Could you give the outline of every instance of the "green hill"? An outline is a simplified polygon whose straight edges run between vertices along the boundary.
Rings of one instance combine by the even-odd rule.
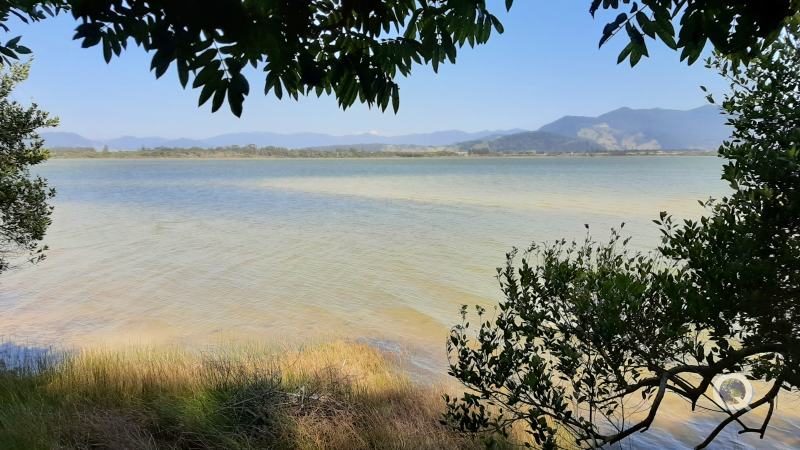
[[[455,145],[462,151],[516,152],[590,152],[603,151],[604,147],[599,144],[586,139],[575,137],[569,137],[542,131],[529,131],[485,139],[461,142]]]

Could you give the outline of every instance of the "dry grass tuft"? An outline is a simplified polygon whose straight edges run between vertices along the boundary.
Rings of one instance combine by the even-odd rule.
[[[392,363],[371,346],[344,342],[336,342],[280,352],[251,348],[205,355],[173,349],[86,350],[36,371],[0,371],[0,449],[331,449],[478,449],[486,446],[439,424],[443,406],[440,389],[415,385]]]

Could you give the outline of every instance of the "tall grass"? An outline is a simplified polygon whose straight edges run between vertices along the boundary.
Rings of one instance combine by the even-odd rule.
[[[36,370],[0,371],[0,449],[241,449],[264,448],[287,449],[482,449],[486,444],[457,433],[439,423],[443,406],[440,389],[413,384],[394,364],[370,346],[345,342],[337,342],[280,352],[248,348],[206,355],[174,349],[89,350],[63,357],[56,363],[41,364]]]

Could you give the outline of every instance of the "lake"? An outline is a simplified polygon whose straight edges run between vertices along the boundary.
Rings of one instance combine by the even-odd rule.
[[[33,345],[81,346],[173,343],[196,346],[245,341],[264,341],[291,344],[339,337],[359,339],[406,354],[417,372],[445,374],[444,342],[462,304],[495,305],[500,298],[495,272],[511,248],[563,238],[583,240],[588,230],[598,239],[607,239],[610,228],[626,223],[623,230],[637,249],[650,252],[658,243],[659,232],[651,221],[664,209],[680,217],[696,217],[703,212],[696,200],[725,194],[729,189],[720,179],[721,160],[714,157],[585,157],[254,160],[52,160],[38,169],[58,191],[54,220],[46,241],[50,248],[46,261],[5,274],[0,281],[0,331],[6,340]],[[659,417],[654,431],[630,441],[636,447],[661,448],[692,444],[712,423],[701,417],[686,419],[687,405],[677,404]],[[779,415],[770,445],[791,449],[797,443],[798,421]],[[751,437],[741,438],[731,432],[718,441],[726,448],[766,444]],[[789,398],[781,404],[783,412],[796,409],[799,401]]]
[[[727,191],[719,179],[721,160],[711,157],[504,158],[249,160],[52,160],[39,170],[58,191],[54,222],[45,242],[51,247],[45,262],[3,276],[0,302],[7,313],[1,320],[3,334],[35,342],[85,345],[92,343],[174,341],[194,343],[243,338],[313,339],[339,336],[363,338],[422,351],[435,366],[442,362],[444,336],[457,319],[460,304],[492,305],[499,299],[495,270],[510,249],[562,237],[583,239],[588,224],[594,237],[606,239],[610,228],[625,222],[634,246],[647,251],[657,244],[658,231],[651,221],[664,209],[681,216],[695,216],[702,211],[696,200]]]

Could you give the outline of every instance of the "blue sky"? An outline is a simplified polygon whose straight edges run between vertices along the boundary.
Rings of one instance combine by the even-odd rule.
[[[158,81],[149,70],[149,55],[134,46],[109,64],[104,63],[100,47],[85,49],[71,39],[76,22],[68,15],[31,25],[14,25],[11,35],[23,34],[23,43],[34,51],[35,59],[30,79],[18,89],[17,98],[22,101],[34,101],[61,118],[60,130],[80,133],[87,137],[101,139],[126,135],[201,138],[229,132],[252,131],[291,132],[310,131],[334,134],[373,132],[389,135],[449,129],[470,131],[513,128],[534,129],[564,115],[597,115],[622,106],[638,108],[657,107],[687,109],[705,104],[699,85],[722,88],[720,77],[698,63],[690,67],[678,61],[678,54],[655,42],[650,45],[651,56],[632,69],[626,64],[616,65],[617,54],[624,41],[616,38],[600,50],[596,46],[608,14],[594,19],[588,13],[589,0],[549,1],[517,1],[510,13],[496,7],[506,31],[501,35],[495,34],[488,45],[462,50],[456,64],[443,66],[436,75],[430,67],[418,66],[409,79],[401,79],[401,109],[397,115],[358,105],[342,112],[332,97],[308,97],[295,101],[263,96],[263,78],[251,78],[252,94],[246,99],[243,117],[237,118],[224,108],[212,115],[208,102],[203,108],[196,107],[198,91],[180,88],[174,68]]]

